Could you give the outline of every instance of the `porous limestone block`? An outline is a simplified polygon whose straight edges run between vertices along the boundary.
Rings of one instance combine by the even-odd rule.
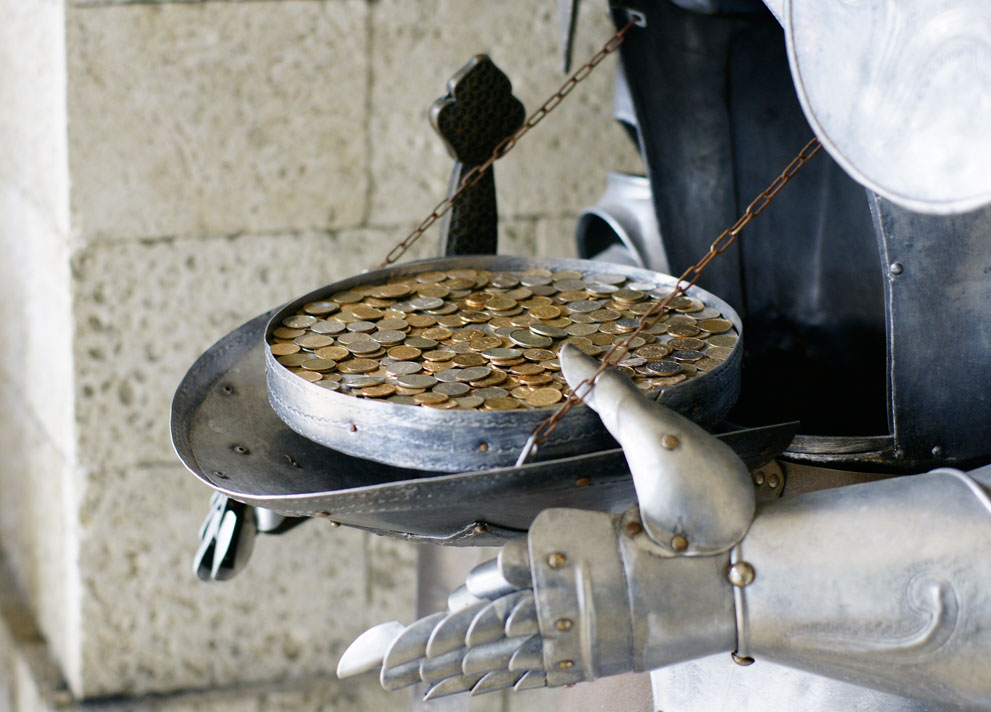
[[[512,81],[515,94],[532,113],[562,84],[558,27],[554,4],[516,0],[494,3],[483,0],[383,0],[372,5],[372,101],[371,134],[373,143],[371,220],[377,223],[395,221],[426,213],[446,191],[452,161],[425,117],[430,104],[444,93],[446,80],[476,54],[487,53]],[[615,58],[609,58],[541,124],[522,139],[512,153],[494,164],[500,214],[507,217],[570,215],[599,196],[604,170],[637,170],[641,164],[636,150],[612,119],[612,84]],[[576,64],[597,50],[613,32],[602,3],[583,3],[575,52]]]
[[[534,254],[543,257],[577,258],[578,254],[574,235],[577,222],[577,217],[569,217],[565,218],[543,218],[538,220],[535,229],[535,247]]]
[[[12,576],[30,603],[33,615],[48,641],[53,656],[68,670],[76,663],[77,638],[74,634],[77,572],[75,564],[75,514],[70,508],[69,467],[59,449],[32,414],[19,392],[8,383],[0,383],[0,452],[3,456],[0,468],[0,539]],[[0,570],[0,577],[7,577],[7,570]]]
[[[226,686],[237,683],[331,675],[343,650],[367,625],[367,593],[370,565],[365,533],[347,528],[332,528],[323,520],[308,521],[280,536],[259,536],[246,569],[229,581],[205,584],[194,575],[190,566],[198,544],[196,532],[208,508],[209,490],[177,464],[137,467],[126,470],[95,470],[86,474],[80,508],[81,632],[81,675],[72,688],[80,696],[101,696]],[[397,565],[396,577],[402,577],[402,565]]]
[[[322,228],[359,224],[364,213],[367,184],[366,152],[367,6],[362,0],[294,1],[175,3],[70,7],[66,24],[70,170],[72,177],[71,211],[74,231],[86,240]]]
[[[110,468],[144,462],[175,462],[169,431],[169,408],[176,387],[194,360],[214,342],[249,319],[323,285],[358,273],[382,257],[394,238],[393,231],[360,230],[333,233],[166,240],[93,246],[77,253],[72,263],[75,329],[73,347],[76,369],[78,456],[83,465]]]

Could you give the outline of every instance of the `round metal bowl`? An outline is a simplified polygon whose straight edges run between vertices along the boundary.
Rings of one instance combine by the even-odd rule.
[[[325,389],[303,380],[278,363],[266,347],[266,374],[269,402],[280,418],[294,431],[319,444],[353,456],[396,466],[435,471],[470,471],[513,465],[533,430],[553,412],[554,408],[498,412],[432,409],[361,398]],[[496,256],[474,256],[424,260],[363,274],[320,288],[284,306],[269,320],[265,332],[266,343],[285,317],[295,314],[304,305],[357,286],[382,283],[392,277],[429,271],[471,268],[500,272],[541,268],[578,271],[584,275],[616,272],[636,281],[648,281],[673,287],[676,278],[642,269],[584,260]],[[729,358],[714,369],[663,391],[658,400],[706,427],[725,417],[739,395],[743,324],[728,303],[697,287],[686,293],[723,313],[741,335]],[[573,408],[538,451],[537,459],[574,455],[616,446],[593,411],[584,405]]]

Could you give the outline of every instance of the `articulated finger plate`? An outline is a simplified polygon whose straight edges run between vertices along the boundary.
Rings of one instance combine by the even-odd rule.
[[[544,686],[546,682],[543,666],[542,646],[529,569],[526,539],[521,539],[506,545],[498,558],[477,567],[467,576],[466,584],[449,596],[449,609],[423,618],[406,627],[394,622],[372,628],[353,642],[338,663],[338,676],[348,677],[380,667],[380,682],[385,689],[394,690],[421,682],[429,684],[424,700],[465,692],[475,695],[513,687],[524,689]]]

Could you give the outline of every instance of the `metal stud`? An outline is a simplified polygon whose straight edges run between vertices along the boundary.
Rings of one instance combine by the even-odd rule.
[[[662,447],[668,450],[672,450],[678,447],[680,441],[675,435],[671,434],[667,434],[662,437],[661,443]]]
[[[671,540],[670,545],[673,550],[677,552],[681,552],[685,551],[688,547],[688,542],[687,538],[682,535],[675,535]]]
[[[559,569],[565,566],[567,562],[567,558],[566,555],[560,552],[554,552],[547,557],[548,565],[553,569]]]
[[[741,562],[734,563],[730,568],[728,574],[728,579],[733,586],[742,588],[747,586],[755,580],[755,571],[752,565],[746,562]]]

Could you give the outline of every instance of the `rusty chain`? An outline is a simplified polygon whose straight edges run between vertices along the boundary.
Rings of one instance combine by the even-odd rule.
[[[640,317],[636,328],[622,339],[615,342],[602,358],[601,364],[593,374],[576,385],[572,393],[553,414],[539,424],[528,440],[517,461],[517,466],[524,464],[533,451],[553,432],[557,425],[574,406],[582,402],[590,391],[595,381],[606,368],[622,359],[627,353],[631,343],[644,329],[648,329],[657,324],[663,315],[669,311],[671,302],[695,285],[708,265],[718,256],[724,253],[733,245],[741,231],[768,206],[773,199],[792,178],[822,148],[818,138],[812,138],[774,181],[751,202],[734,224],[719,235],[711,244],[708,250],[699,261],[685,270],[679,277],[673,290]]]
[[[465,175],[456,191],[437,204],[431,213],[406,237],[392,248],[383,261],[377,265],[376,269],[381,269],[398,260],[435,222],[446,214],[461,195],[475,185],[497,160],[509,153],[519,140],[553,111],[576,86],[590,75],[593,70],[610,54],[617,50],[630,30],[642,20],[635,16],[625,26],[620,29],[581,67],[571,74],[556,92],[525,120],[519,129],[502,140],[494,149],[490,157],[483,163],[475,167]]]

